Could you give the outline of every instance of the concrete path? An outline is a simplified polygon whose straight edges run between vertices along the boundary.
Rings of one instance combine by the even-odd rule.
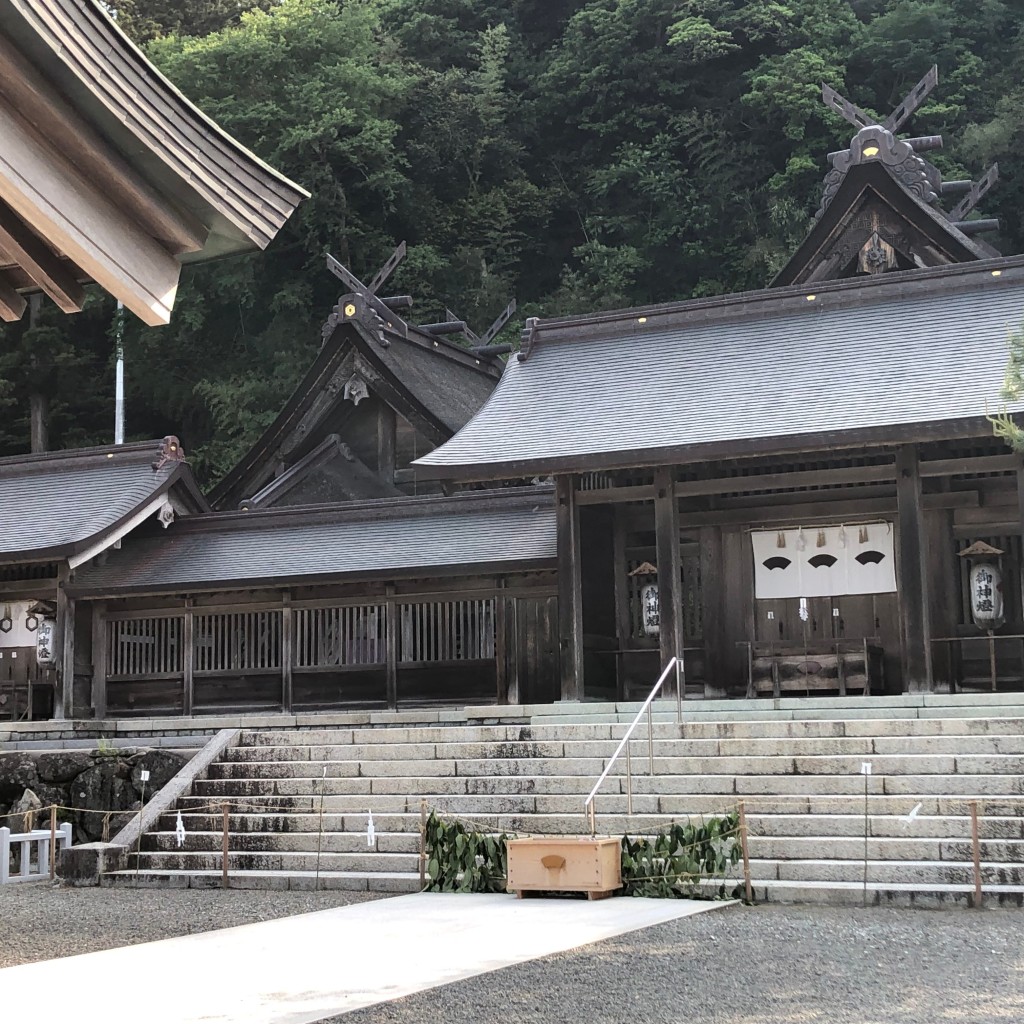
[[[75,1024],[108,1024],[116,1006],[131,1015],[135,1006],[150,1024],[302,1024],[661,923],[729,905],[724,903],[618,898],[592,902],[517,898],[503,895],[414,894],[271,921],[0,970],[0,1003],[6,1015],[23,1009],[38,1018],[39,1000],[73,1004]]]

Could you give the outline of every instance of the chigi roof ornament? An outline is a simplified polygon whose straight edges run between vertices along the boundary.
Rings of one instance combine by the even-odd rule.
[[[483,335],[479,336],[470,329],[467,323],[447,309],[445,321],[415,325],[410,325],[398,311],[412,308],[414,301],[411,295],[398,295],[381,298],[376,293],[406,257],[407,247],[403,240],[369,283],[365,284],[333,256],[326,255],[327,269],[342,281],[350,291],[341,297],[322,327],[322,339],[325,344],[339,322],[357,320],[371,324],[376,331],[381,348],[389,347],[388,330],[408,339],[410,326],[417,332],[434,337],[457,334],[471,343],[470,351],[479,358],[493,358],[513,351],[510,345],[493,345],[492,341],[510,320],[517,306],[514,298]]]
[[[822,99],[825,104],[858,129],[849,148],[829,154],[830,169],[825,179],[825,190],[816,217],[820,218],[832,201],[851,167],[869,162],[880,162],[909,191],[928,204],[936,205],[944,197],[963,194],[963,198],[950,212],[940,211],[958,230],[969,235],[998,229],[998,221],[994,219],[965,220],[998,179],[998,164],[993,164],[978,182],[966,181],[942,182],[941,171],[919,154],[942,148],[944,139],[938,135],[922,136],[900,139],[896,137],[900,129],[921,106],[938,84],[938,68],[934,65],[904,99],[886,118],[880,120],[852,103],[827,84],[822,83]]]

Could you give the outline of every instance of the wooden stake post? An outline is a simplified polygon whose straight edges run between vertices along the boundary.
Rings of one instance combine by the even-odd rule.
[[[748,835],[744,801],[740,801],[738,807],[741,848],[742,854],[745,898],[748,903],[752,903],[752,888],[748,844]]]
[[[57,827],[56,823],[57,815],[57,805],[51,805],[50,812],[50,829],[49,852],[49,876],[51,880],[55,879],[56,861],[56,839]]]
[[[419,862],[420,890],[423,891],[426,887],[426,829],[427,817],[426,800],[421,800],[420,817],[420,839]]]
[[[222,888],[227,889],[229,886],[229,871],[228,864],[229,842],[229,814],[230,806],[228,802],[222,803]]]
[[[970,801],[972,843],[974,884],[974,907],[979,910],[982,905],[982,884],[980,858],[979,817],[977,801]]]

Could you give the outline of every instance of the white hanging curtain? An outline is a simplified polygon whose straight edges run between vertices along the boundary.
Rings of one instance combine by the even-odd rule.
[[[893,526],[888,521],[865,524],[849,524],[823,527],[809,526],[793,529],[752,531],[751,538],[754,561],[755,596],[759,599],[773,599],[851,595],[894,592],[896,587]]]

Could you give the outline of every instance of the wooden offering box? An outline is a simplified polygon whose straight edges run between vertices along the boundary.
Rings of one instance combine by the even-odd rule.
[[[585,891],[590,899],[607,897],[621,887],[621,842],[618,838],[561,836],[514,839],[507,842],[508,856],[507,890],[521,898],[526,891]]]

